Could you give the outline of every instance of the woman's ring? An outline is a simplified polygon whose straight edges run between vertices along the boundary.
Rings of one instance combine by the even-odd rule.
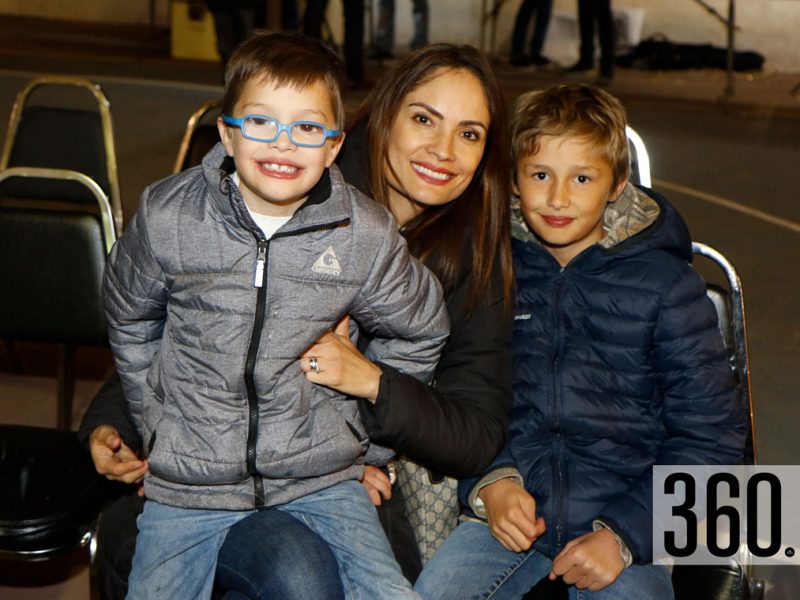
[[[322,371],[319,369],[318,361],[316,357],[310,357],[309,360],[309,365],[310,369],[314,371],[317,375],[318,374]]]

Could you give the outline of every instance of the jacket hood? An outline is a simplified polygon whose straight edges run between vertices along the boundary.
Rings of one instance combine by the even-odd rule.
[[[653,190],[628,183],[617,201],[607,205],[603,219],[603,225],[606,235],[598,244],[608,256],[626,257],[651,249],[659,249],[670,252],[689,262],[692,260],[691,239],[688,229],[683,219],[664,197]],[[516,197],[512,205],[512,231],[514,238],[524,241],[536,241],[536,237],[529,229],[522,216],[519,201]]]

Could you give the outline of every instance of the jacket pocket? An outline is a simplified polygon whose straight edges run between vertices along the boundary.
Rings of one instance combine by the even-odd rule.
[[[238,483],[247,478],[246,459],[247,417],[244,409],[220,397],[223,392],[215,391],[213,399],[201,389],[195,388],[184,399],[174,398],[165,405],[162,415],[150,439],[153,443],[149,458],[150,471],[156,477],[171,482],[190,485],[220,485]]]
[[[278,418],[262,421],[259,430],[257,453],[257,467],[260,473],[271,478],[289,478],[314,477],[332,474],[343,470],[361,461],[369,444],[367,435],[359,425],[356,402],[326,390],[324,394],[316,393],[315,401],[310,410],[297,411],[290,414],[285,413]]]

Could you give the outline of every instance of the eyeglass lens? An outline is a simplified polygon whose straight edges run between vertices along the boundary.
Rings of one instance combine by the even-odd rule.
[[[272,141],[278,137],[281,125],[277,120],[257,117],[249,117],[244,120],[243,124],[245,133],[249,137],[265,141]],[[291,125],[289,129],[289,135],[291,142],[299,144],[304,144],[321,145],[325,140],[325,131],[323,126],[319,124],[311,122],[299,122]]]

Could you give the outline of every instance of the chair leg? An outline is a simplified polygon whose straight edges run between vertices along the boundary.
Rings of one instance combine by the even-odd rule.
[[[57,428],[67,430],[71,429],[71,422],[72,408],[75,386],[75,365],[74,361],[75,349],[73,345],[60,345],[59,351],[58,386]]]
[[[750,582],[750,589],[749,600],[763,600],[765,593],[765,581],[761,580],[751,579]]]

